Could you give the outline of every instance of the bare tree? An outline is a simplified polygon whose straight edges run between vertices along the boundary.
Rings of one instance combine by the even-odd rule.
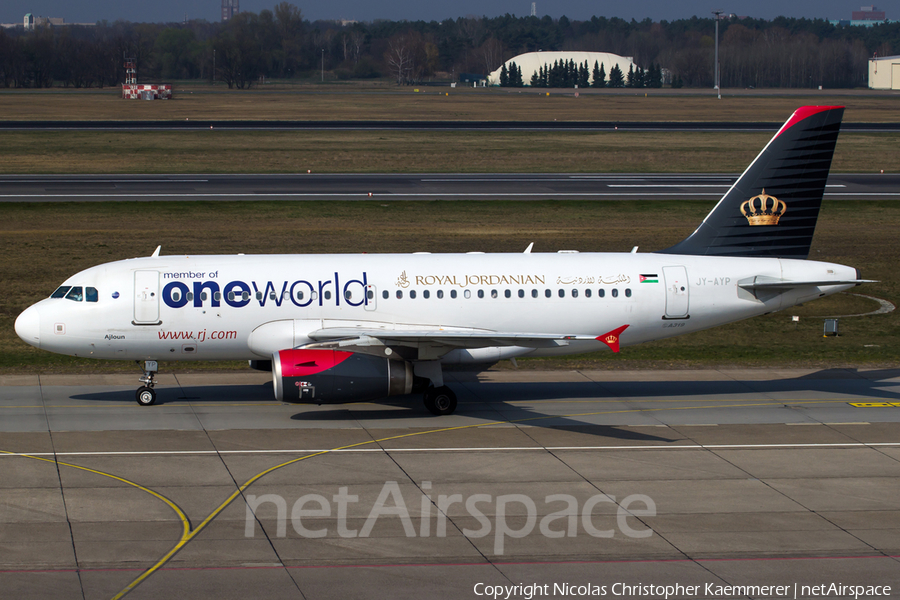
[[[476,52],[477,57],[487,74],[495,70],[502,61],[503,49],[501,42],[493,37],[491,37],[480,46]]]
[[[413,66],[412,47],[411,41],[408,35],[402,34],[398,34],[389,39],[389,48],[385,56],[386,61],[392,75],[396,77],[398,85],[409,82]]]

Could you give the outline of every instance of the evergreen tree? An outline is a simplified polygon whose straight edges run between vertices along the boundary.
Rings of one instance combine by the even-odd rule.
[[[632,88],[636,87],[635,73],[633,64],[630,65],[628,73],[626,78],[625,87]]]
[[[520,66],[515,66],[516,71],[515,76],[514,87],[520,87],[518,88],[524,87],[524,82],[523,77],[522,70]]]
[[[605,70],[605,65],[600,64],[599,79],[594,81],[594,87],[604,88],[607,87],[607,82]]]
[[[540,87],[539,83],[540,79],[537,71],[534,71],[532,76],[530,80],[530,86],[533,87]]]
[[[609,78],[608,87],[613,88],[620,88],[624,87],[625,83],[624,77],[622,71],[617,63],[610,71]]]
[[[585,63],[579,66],[579,88],[588,88],[589,86],[590,73],[587,61]]]
[[[649,80],[647,83],[648,87],[655,88],[662,88],[662,76],[661,67],[659,63],[655,64],[651,63],[651,71],[649,75]]]
[[[646,87],[646,74],[644,69],[640,65],[636,71],[636,76],[635,87],[642,88]]]
[[[501,67],[500,78],[500,87],[507,87],[509,83],[508,71],[507,70],[505,62]]]
[[[591,76],[592,80],[591,85],[593,87],[600,87],[598,84],[601,78],[600,75],[600,70],[598,61],[596,61],[592,71]]]

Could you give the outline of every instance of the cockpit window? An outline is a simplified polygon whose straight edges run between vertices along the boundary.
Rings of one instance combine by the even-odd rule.
[[[71,300],[79,302],[83,301],[83,290],[81,286],[75,286],[66,294],[65,298]]]
[[[99,293],[97,289],[93,287],[86,287],[86,296],[85,298],[87,302],[98,302]]]
[[[49,298],[64,298],[66,294],[71,288],[71,286],[61,286],[55,291],[53,293]]]

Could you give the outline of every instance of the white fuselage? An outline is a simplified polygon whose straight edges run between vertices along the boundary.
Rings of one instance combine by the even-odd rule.
[[[810,285],[757,296],[738,285],[756,277],[778,280],[846,282],[856,277],[855,268],[813,261],[767,258],[731,258],[642,253],[562,253],[506,254],[313,255],[160,256],[119,261],[87,269],[68,279],[63,285],[97,289],[96,301],[47,298],[25,311],[16,324],[24,340],[40,348],[69,355],[109,359],[178,360],[267,359],[276,351],[313,342],[308,333],[329,328],[383,328],[387,331],[456,329],[521,334],[567,334],[596,337],[628,324],[620,339],[623,346],[679,335],[778,310],[853,287],[849,285]],[[453,362],[483,362],[523,355],[541,356],[577,353],[607,349],[601,341],[581,339],[536,348],[499,345],[418,357]]]

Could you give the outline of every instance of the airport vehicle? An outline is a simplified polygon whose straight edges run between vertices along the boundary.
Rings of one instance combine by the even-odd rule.
[[[159,255],[102,264],[69,277],[51,296],[26,309],[16,320],[16,331],[25,342],[42,349],[75,356],[144,361],[137,403],[154,405],[158,361],[246,359],[255,368],[271,371],[278,401],[320,404],[359,401],[422,391],[426,407],[434,414],[451,414],[457,406],[456,396],[443,380],[443,365],[482,364],[524,356],[548,356],[607,350],[688,333],[779,310],[865,283],[853,267],[807,260],[844,108],[807,106],[796,111],[691,235],[668,250],[646,253],[531,252],[532,245],[523,253],[179,256]]]

